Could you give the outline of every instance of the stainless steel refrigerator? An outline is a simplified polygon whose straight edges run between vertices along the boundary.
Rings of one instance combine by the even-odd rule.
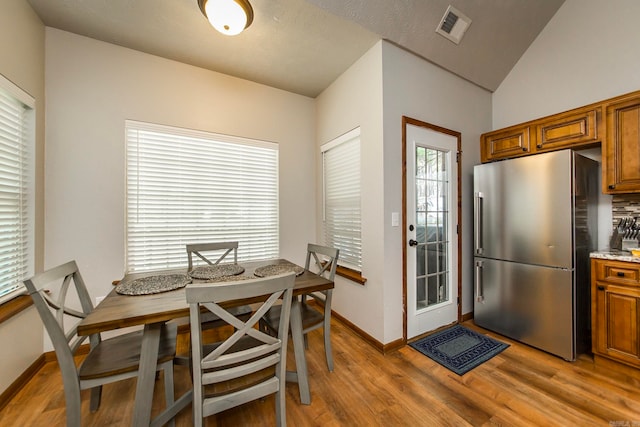
[[[474,321],[478,325],[568,360],[575,360],[576,356],[590,349],[590,296],[589,253],[596,249],[598,180],[599,169],[598,162],[580,155],[570,149],[474,166],[474,244],[475,288]]]

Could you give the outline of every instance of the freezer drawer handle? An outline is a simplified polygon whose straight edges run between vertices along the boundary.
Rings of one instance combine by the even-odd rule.
[[[476,265],[475,285],[476,289],[476,301],[480,303],[484,302],[483,289],[482,273],[483,263],[482,261],[476,261],[475,265]]]
[[[483,237],[482,233],[483,215],[483,209],[482,200],[484,196],[482,192],[477,192],[474,197],[475,221],[474,227],[475,231],[474,235],[475,245],[475,255],[483,255]]]

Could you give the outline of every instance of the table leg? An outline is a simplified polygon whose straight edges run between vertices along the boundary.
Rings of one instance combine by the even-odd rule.
[[[290,316],[290,324],[295,356],[297,376],[297,380],[299,389],[301,403],[307,405],[311,403],[310,389],[309,386],[304,343],[304,339],[302,331],[301,305],[297,297],[292,298],[292,304]]]
[[[134,412],[132,426],[150,426],[151,414],[153,399],[153,392],[155,384],[155,377],[161,330],[164,323],[154,323],[144,325],[144,330],[141,348],[140,361],[136,388]]]

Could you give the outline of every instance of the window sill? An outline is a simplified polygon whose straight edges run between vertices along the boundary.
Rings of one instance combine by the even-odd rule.
[[[4,322],[31,306],[33,302],[32,298],[28,295],[21,295],[6,302],[0,305],[0,323]]]
[[[368,280],[362,276],[361,272],[341,266],[337,266],[336,270],[336,274],[340,276],[355,282],[363,286],[366,282]]]

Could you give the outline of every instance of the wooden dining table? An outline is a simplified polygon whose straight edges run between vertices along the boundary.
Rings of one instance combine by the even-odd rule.
[[[184,287],[175,290],[147,295],[122,295],[113,290],[98,304],[92,312],[78,324],[77,330],[79,335],[89,335],[134,326],[144,326],[140,364],[136,388],[133,422],[133,426],[162,425],[172,418],[192,401],[192,389],[182,396],[151,421],[151,414],[156,367],[161,331],[165,323],[173,319],[189,317],[189,308],[186,300]],[[296,371],[287,372],[287,381],[294,381],[298,383],[301,404],[310,404],[311,400],[306,362],[299,295],[331,289],[335,286],[333,282],[305,269],[295,280],[290,319],[290,326],[295,355]],[[119,283],[124,284],[136,279],[162,274],[187,273],[186,269],[151,271],[126,275]],[[291,263],[283,259],[239,263],[245,270],[243,274],[252,275],[257,268],[269,265]],[[237,300],[224,304],[229,307],[243,305],[251,301]]]

